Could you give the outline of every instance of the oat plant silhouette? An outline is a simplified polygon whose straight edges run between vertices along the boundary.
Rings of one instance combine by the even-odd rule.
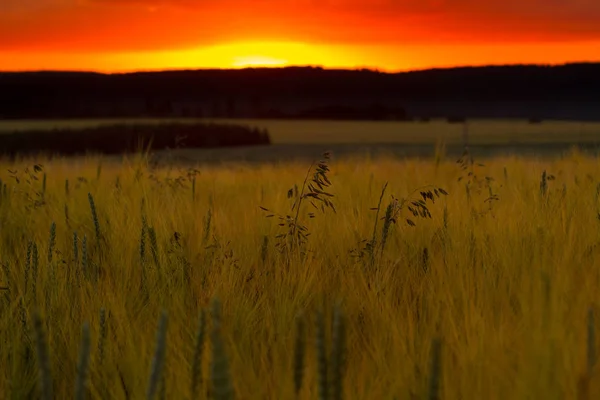
[[[324,213],[329,209],[335,213],[336,209],[332,201],[333,196],[328,190],[332,184],[328,176],[330,171],[329,162],[331,158],[331,152],[325,152],[321,160],[310,165],[300,190],[299,191],[297,185],[287,191],[287,198],[293,200],[289,214],[282,214],[274,212],[267,208],[260,206],[263,211],[267,213],[266,218],[277,217],[279,226],[284,230],[275,236],[276,242],[275,247],[281,252],[289,256],[299,251],[301,255],[306,254],[306,247],[310,233],[304,218],[313,219],[316,215],[314,211],[303,213],[303,205],[307,202],[317,211]]]
[[[351,250],[351,255],[361,260],[366,261],[372,266],[375,264],[375,258],[378,253],[380,260],[383,256],[386,245],[388,241],[392,226],[402,223],[412,227],[416,226],[416,219],[431,219],[432,215],[430,211],[430,206],[435,203],[436,199],[448,195],[448,192],[442,188],[430,185],[421,187],[412,191],[407,197],[401,199],[391,194],[391,200],[385,209],[385,214],[380,218],[384,196],[388,185],[387,181],[383,186],[377,207],[371,208],[370,211],[376,211],[372,238],[363,240],[359,243],[359,247]],[[379,221],[383,221],[383,225],[380,232],[378,229]],[[410,212],[410,216],[405,215],[405,211]]]

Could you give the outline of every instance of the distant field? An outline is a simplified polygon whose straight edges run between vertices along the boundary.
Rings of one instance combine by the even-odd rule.
[[[462,144],[465,131],[465,123],[451,124],[443,120],[434,120],[430,122],[326,121],[253,120],[209,119],[112,119],[108,120],[21,121],[0,121],[0,133],[21,130],[66,128],[70,127],[75,129],[105,124],[126,123],[160,123],[171,122],[194,123],[201,121],[208,122],[220,122],[242,124],[269,129],[273,144],[381,144],[385,143],[432,144],[442,140],[447,144]],[[555,143],[593,143],[600,142],[600,123],[548,121],[533,125],[523,120],[473,120],[466,124],[470,145],[509,145]]]

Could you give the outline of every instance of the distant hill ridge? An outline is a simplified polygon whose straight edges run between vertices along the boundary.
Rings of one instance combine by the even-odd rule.
[[[557,66],[519,65],[448,68],[396,73],[387,73],[370,70],[339,70],[314,67],[256,68],[236,70],[192,70],[106,74],[87,72],[0,72],[0,118],[65,118],[163,116],[233,118],[326,118],[353,119],[392,119],[459,116],[467,117],[600,120],[600,63],[575,63]]]

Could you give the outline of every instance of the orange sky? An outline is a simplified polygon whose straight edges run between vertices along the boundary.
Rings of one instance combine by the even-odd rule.
[[[175,68],[227,68],[254,65],[320,65],[326,67],[368,67],[391,71],[443,66],[519,63],[559,63],[577,61],[600,61],[600,0],[232,0],[0,0],[0,70],[35,70],[39,69],[90,70],[106,72]]]

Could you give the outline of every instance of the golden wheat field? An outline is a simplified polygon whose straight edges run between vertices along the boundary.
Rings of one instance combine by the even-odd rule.
[[[334,159],[312,165],[300,162],[255,165],[155,166],[142,156],[111,162],[98,158],[0,161],[0,392],[2,398],[193,399],[592,399],[600,394],[596,358],[598,317],[594,317],[600,298],[600,160],[574,152],[565,157],[542,160],[512,157],[457,162],[453,159]]]

